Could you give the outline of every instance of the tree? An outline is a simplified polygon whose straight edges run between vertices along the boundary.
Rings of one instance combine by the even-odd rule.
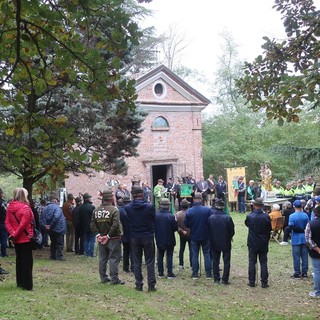
[[[132,61],[131,51],[138,43],[141,33],[136,22],[132,21],[127,1],[118,0],[111,1],[97,0],[49,1],[44,0],[16,1],[8,1],[0,0],[1,13],[0,82],[1,95],[0,100],[0,136],[1,170],[12,172],[23,179],[23,185],[32,197],[32,186],[35,182],[53,171],[62,174],[65,170],[86,171],[91,168],[122,172],[126,170],[124,162],[126,157],[135,155],[143,114],[136,110],[134,81],[127,78],[124,73],[126,65]]]
[[[246,166],[246,179],[259,179],[260,164],[268,161],[271,165],[274,177],[284,182],[294,179],[302,178],[306,174],[317,174],[317,162],[319,165],[319,157],[316,157],[315,148],[319,143],[319,116],[315,110],[310,110],[305,106],[299,123],[292,125],[292,123],[284,123],[283,126],[278,126],[277,122],[273,120],[266,121],[263,111],[254,112],[245,105],[245,101],[238,93],[235,85],[237,76],[243,73],[237,54],[237,46],[229,34],[223,33],[224,42],[222,54],[219,58],[219,64],[214,83],[215,93],[215,102],[222,107],[219,111],[203,122],[203,140],[204,170],[206,175],[212,173],[216,176],[224,173],[226,167]],[[310,150],[308,159],[302,152],[306,149]]]
[[[320,100],[319,90],[320,80],[320,69],[319,59],[320,43],[319,39],[320,33],[320,16],[312,0],[299,1],[291,0],[276,0],[274,8],[281,12],[287,38],[281,42],[264,37],[265,42],[263,46],[264,52],[260,55],[251,63],[246,62],[244,66],[245,75],[239,80],[238,85],[239,89],[254,111],[262,109],[265,110],[268,119],[278,119],[278,124],[283,124],[284,120],[291,122],[298,122],[300,113],[305,102],[309,102],[312,108],[318,107]]]

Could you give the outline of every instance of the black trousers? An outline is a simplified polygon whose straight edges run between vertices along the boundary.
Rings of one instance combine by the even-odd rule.
[[[229,279],[230,269],[231,251],[221,251],[211,250],[213,269],[214,282],[215,281],[220,281],[220,269],[219,267],[221,254],[222,252],[224,266],[223,269],[222,281],[227,282],[228,282]]]
[[[133,263],[131,255],[131,249],[130,242],[122,242],[123,248],[123,271],[127,272],[129,271],[133,271]],[[130,264],[131,262],[131,266],[130,268]]]
[[[155,270],[155,249],[154,238],[131,238],[131,249],[134,267],[135,282],[137,286],[141,287],[143,285],[142,266],[142,256],[144,253],[147,270],[148,283],[149,287],[153,287],[156,283]]]
[[[189,259],[190,267],[192,267],[192,253],[190,240],[189,236],[188,238],[180,235],[180,241],[179,258],[179,266],[184,266],[184,255],[186,244],[187,243],[188,243],[189,251]]]
[[[255,284],[256,280],[256,268],[257,258],[259,257],[260,266],[261,278],[261,283],[263,284],[267,284],[268,282],[268,276],[267,255],[267,251],[253,250],[255,249],[249,248],[249,273],[248,271],[249,279],[249,283],[254,284]]]
[[[32,250],[30,242],[25,243],[15,244],[16,262],[16,280],[17,286],[27,290],[32,290],[33,288],[33,279],[32,275],[33,265],[33,257]]]
[[[75,246],[75,252],[76,254],[83,255],[84,253],[84,233],[78,227],[74,227],[74,232],[75,232],[74,236]]]

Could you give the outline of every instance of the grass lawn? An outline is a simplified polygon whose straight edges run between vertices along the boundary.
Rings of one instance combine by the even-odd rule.
[[[320,300],[310,298],[308,294],[313,288],[313,282],[312,277],[301,280],[290,279],[293,270],[292,265],[291,246],[281,246],[274,241],[269,244],[269,288],[263,289],[259,286],[252,288],[247,286],[247,273],[248,261],[246,241],[247,229],[244,225],[245,214],[232,214],[236,227],[236,234],[234,238],[231,262],[230,285],[214,285],[212,280],[206,280],[203,273],[200,279],[195,281],[191,279],[191,270],[187,266],[183,272],[178,272],[178,240],[174,256],[175,272],[177,276],[175,280],[157,279],[158,292],[138,292],[134,290],[135,285],[133,275],[120,273],[120,277],[127,282],[122,286],[112,286],[108,284],[100,284],[98,270],[98,259],[79,256],[70,253],[66,253],[67,262],[50,261],[48,249],[34,252],[34,285],[35,291],[30,292],[15,288],[15,258],[12,249],[8,250],[9,258],[0,259],[3,268],[11,273],[0,281],[0,319],[30,320],[41,319],[184,319],[320,319],[319,304]],[[122,271],[122,263],[118,269]],[[309,261],[310,269],[311,274],[311,261]],[[186,255],[185,261],[189,261]]]

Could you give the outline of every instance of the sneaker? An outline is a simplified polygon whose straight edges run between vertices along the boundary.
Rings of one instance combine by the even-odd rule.
[[[0,275],[8,274],[10,273],[4,270],[4,269],[0,267]]]
[[[310,292],[309,291],[309,296],[313,298],[320,298],[319,294],[318,296],[314,291]]]
[[[153,292],[157,291],[156,287],[154,286],[149,286],[148,288],[148,292]]]
[[[158,278],[162,279],[164,276],[163,274],[158,274]]]
[[[111,281],[110,284],[113,285],[124,285],[125,283],[125,282],[119,279],[113,281]]]
[[[197,276],[192,276],[193,281],[194,280],[198,280],[200,278]]]
[[[296,274],[295,272],[292,276],[291,274],[291,278],[297,279],[301,279],[301,274]]]
[[[305,272],[303,273],[302,274],[302,278],[308,278],[308,274]]]
[[[169,274],[167,277],[167,279],[172,279],[176,278],[176,275],[172,273],[173,274]]]
[[[284,246],[288,245],[288,242],[283,241],[279,243],[279,245]]]

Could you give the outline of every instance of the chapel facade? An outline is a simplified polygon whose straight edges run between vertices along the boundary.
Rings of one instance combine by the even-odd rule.
[[[97,172],[87,175],[69,173],[68,177],[65,182],[66,191],[77,196],[81,193],[89,192],[97,203],[99,191],[117,181],[128,185],[130,191],[134,180],[146,181],[152,189],[157,183],[157,179],[162,178],[166,184],[168,177],[184,177],[191,174],[197,181],[203,174],[202,137],[201,112],[211,101],[194,89],[165,66],[161,65],[136,79],[137,106],[147,113],[146,117],[142,125],[143,131],[141,135],[141,141],[137,149],[139,156],[127,159],[128,170],[126,175],[111,175],[106,172]]]

